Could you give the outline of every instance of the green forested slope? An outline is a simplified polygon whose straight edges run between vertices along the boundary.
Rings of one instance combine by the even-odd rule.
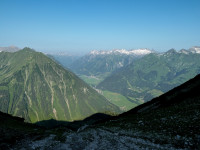
[[[187,54],[171,50],[163,54],[150,54],[119,70],[114,74],[113,74],[100,83],[97,88],[114,92],[122,94],[134,103],[139,104],[147,101],[166,92],[174,87],[179,85],[183,83],[196,75],[200,72],[200,55],[195,53],[187,53]]]
[[[132,55],[113,54],[97,55],[92,54],[88,54],[80,58],[73,63],[70,67],[71,70],[77,74],[82,75],[91,76],[95,76],[103,79],[109,75],[109,74],[117,69],[122,67],[132,62],[136,57]]]
[[[72,73],[68,71],[43,54],[34,51],[28,48],[24,48],[24,49],[14,53],[2,52],[0,54],[0,111],[17,116],[25,118],[26,121],[31,122],[37,122],[43,120],[53,119],[60,120],[70,121],[82,119],[91,115],[98,112],[107,113],[115,113],[119,111],[117,107],[108,102],[104,97],[98,94],[98,93]]]

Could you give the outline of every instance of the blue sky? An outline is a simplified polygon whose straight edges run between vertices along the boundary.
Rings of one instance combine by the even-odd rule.
[[[78,53],[85,53],[95,49],[98,50],[123,49],[149,48],[159,51],[165,51],[171,48],[174,48],[178,50],[182,48],[187,48],[200,45],[200,0],[0,0],[0,47],[14,45],[22,48],[26,46],[42,51],[62,51]]]

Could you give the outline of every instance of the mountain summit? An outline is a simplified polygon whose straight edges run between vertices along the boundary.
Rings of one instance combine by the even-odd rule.
[[[30,122],[37,122],[43,120],[55,119],[56,120],[70,121],[83,119],[93,114],[98,112],[105,113],[114,113],[118,112],[118,108],[107,101],[104,97],[100,95],[93,89],[71,72],[66,70],[60,65],[51,59],[46,56],[42,53],[36,52],[28,48],[24,48],[24,49],[13,53],[5,52],[0,52],[0,111],[17,116],[25,118],[25,121]]]
[[[189,49],[192,53],[199,53],[200,55],[200,47],[199,46],[195,46]]]

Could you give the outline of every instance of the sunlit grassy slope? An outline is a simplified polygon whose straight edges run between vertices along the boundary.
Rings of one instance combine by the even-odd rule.
[[[71,72],[66,70],[60,65],[54,61],[43,54],[32,50],[28,48],[24,48],[24,49],[14,53],[2,52],[0,54],[0,111],[17,116],[25,118],[26,121],[30,122],[34,122],[51,119],[60,120],[70,121],[83,119],[93,114],[98,112],[112,114],[119,112],[119,110],[116,106],[112,104],[101,95]]]

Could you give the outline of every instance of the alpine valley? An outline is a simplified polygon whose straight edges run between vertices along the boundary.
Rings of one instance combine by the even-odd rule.
[[[104,51],[100,51],[94,50],[82,57],[73,62],[69,67],[70,69],[78,75],[89,84],[92,86],[95,86],[101,81],[107,77],[113,72],[122,67],[127,65],[140,58],[148,54],[153,52],[152,50],[146,49],[127,50],[123,49],[119,50],[118,49],[116,50]]]
[[[90,116],[96,113],[115,114],[120,112],[119,108],[111,103],[80,79],[73,73],[65,69],[60,65],[53,60],[43,54],[44,53],[37,52],[29,48],[25,48],[15,52],[6,52],[4,51],[0,52],[0,111],[5,113],[24,118],[26,122],[34,123],[39,121],[52,119],[56,120],[69,121],[80,120]]]
[[[152,99],[183,83],[196,75],[200,73],[200,47],[193,47],[188,50],[183,49],[179,51],[172,49],[168,51],[163,53],[159,53],[152,50],[147,49],[127,50],[97,51],[92,51],[88,54],[76,60],[69,68],[74,72],[86,82],[90,85],[96,88],[98,92],[105,96],[110,102],[118,106],[121,110],[126,111],[136,106]]]

